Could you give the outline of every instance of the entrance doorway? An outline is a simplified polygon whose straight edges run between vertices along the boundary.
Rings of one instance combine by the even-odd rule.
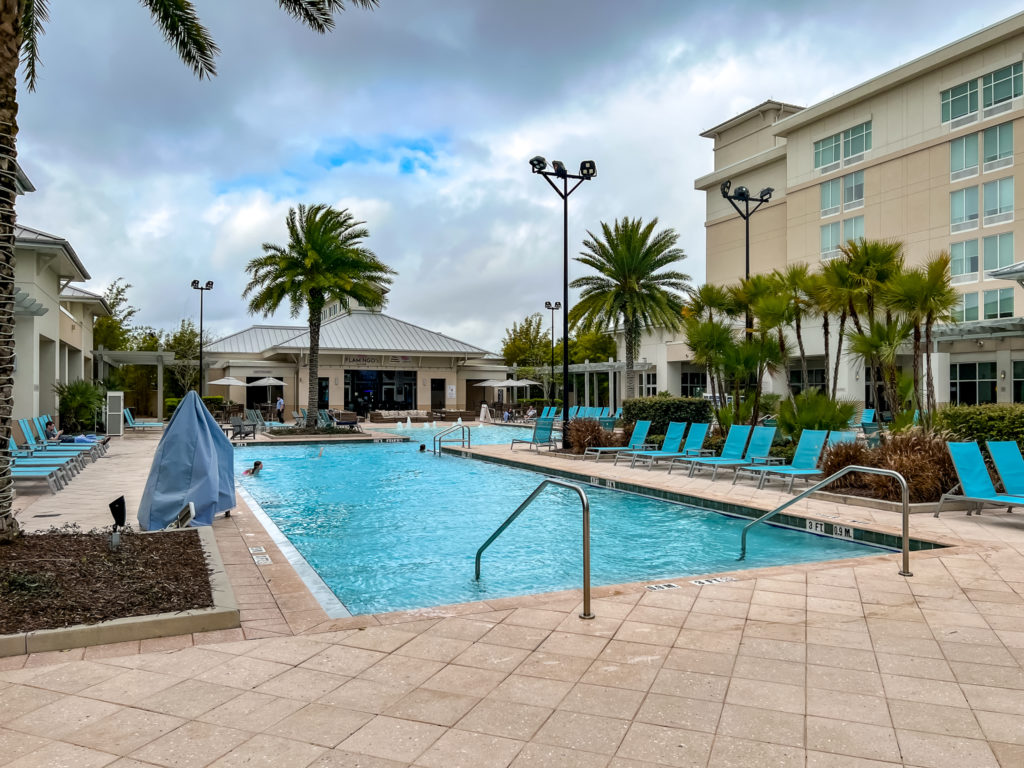
[[[442,378],[432,378],[430,391],[431,395],[430,401],[432,410],[441,410],[445,409],[445,396],[446,380]]]
[[[329,385],[330,381],[329,377],[318,377],[318,410],[323,410],[329,408]]]

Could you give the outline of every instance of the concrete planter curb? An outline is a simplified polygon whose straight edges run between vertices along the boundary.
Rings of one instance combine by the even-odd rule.
[[[0,636],[0,657],[67,649],[240,627],[238,607],[218,549],[212,527],[196,527],[211,570],[210,577],[214,606],[210,608],[125,618],[87,625],[78,625],[59,629],[34,631]]]

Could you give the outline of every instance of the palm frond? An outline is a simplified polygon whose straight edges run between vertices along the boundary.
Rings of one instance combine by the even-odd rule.
[[[278,0],[279,6],[287,13],[317,33],[324,34],[334,29],[335,25],[333,13],[345,11],[345,5],[343,0]],[[374,10],[378,5],[378,0],[352,0],[353,4],[366,10]]]
[[[139,0],[149,11],[155,23],[168,43],[174,47],[183,63],[190,68],[199,79],[210,78],[216,75],[215,57],[219,54],[219,49],[199,19],[191,0]]]
[[[37,69],[40,63],[38,44],[39,39],[45,32],[44,24],[49,20],[48,0],[23,0],[22,16],[20,21],[22,36],[22,51],[21,60],[25,68],[26,85],[29,91],[35,91],[37,82]]]

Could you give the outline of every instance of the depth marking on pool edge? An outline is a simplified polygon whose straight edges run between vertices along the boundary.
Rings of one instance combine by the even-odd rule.
[[[681,587],[677,584],[671,583],[664,583],[662,584],[650,585],[646,585],[645,588],[650,591],[658,591],[672,589],[677,589]]]
[[[714,584],[732,582],[737,580],[732,577],[712,577],[710,578],[691,580],[692,584],[701,586]]]

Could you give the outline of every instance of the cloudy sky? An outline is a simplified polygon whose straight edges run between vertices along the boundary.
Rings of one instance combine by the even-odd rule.
[[[203,311],[206,327],[219,336],[265,320],[247,315],[244,267],[265,242],[285,243],[284,215],[294,204],[322,202],[348,208],[369,227],[368,247],[398,272],[387,312],[397,317],[496,351],[507,327],[562,296],[562,201],[527,165],[536,153],[576,168],[580,160],[595,159],[599,174],[570,200],[570,257],[577,254],[586,232],[622,216],[654,218],[677,231],[688,257],[682,268],[699,284],[704,276],[703,198],[692,182],[712,169],[712,144],[699,133],[769,98],[807,106],[997,21],[1018,10],[995,0],[947,4],[938,13],[933,1],[836,3],[784,1],[699,3],[683,0],[384,0],[374,13],[352,9],[339,16],[336,31],[321,38],[293,21],[271,0],[195,0],[201,17],[221,48],[216,79],[199,83],[165,44],[141,4],[130,0],[53,0],[37,93],[20,90],[19,161],[39,191],[18,199],[19,222],[68,238],[94,278],[84,287],[99,293],[116,277],[126,278],[139,323],[172,330],[184,316],[198,320],[198,294],[188,287],[192,278],[216,281]],[[285,311],[272,321],[292,322]],[[571,278],[584,268],[571,262]]]

